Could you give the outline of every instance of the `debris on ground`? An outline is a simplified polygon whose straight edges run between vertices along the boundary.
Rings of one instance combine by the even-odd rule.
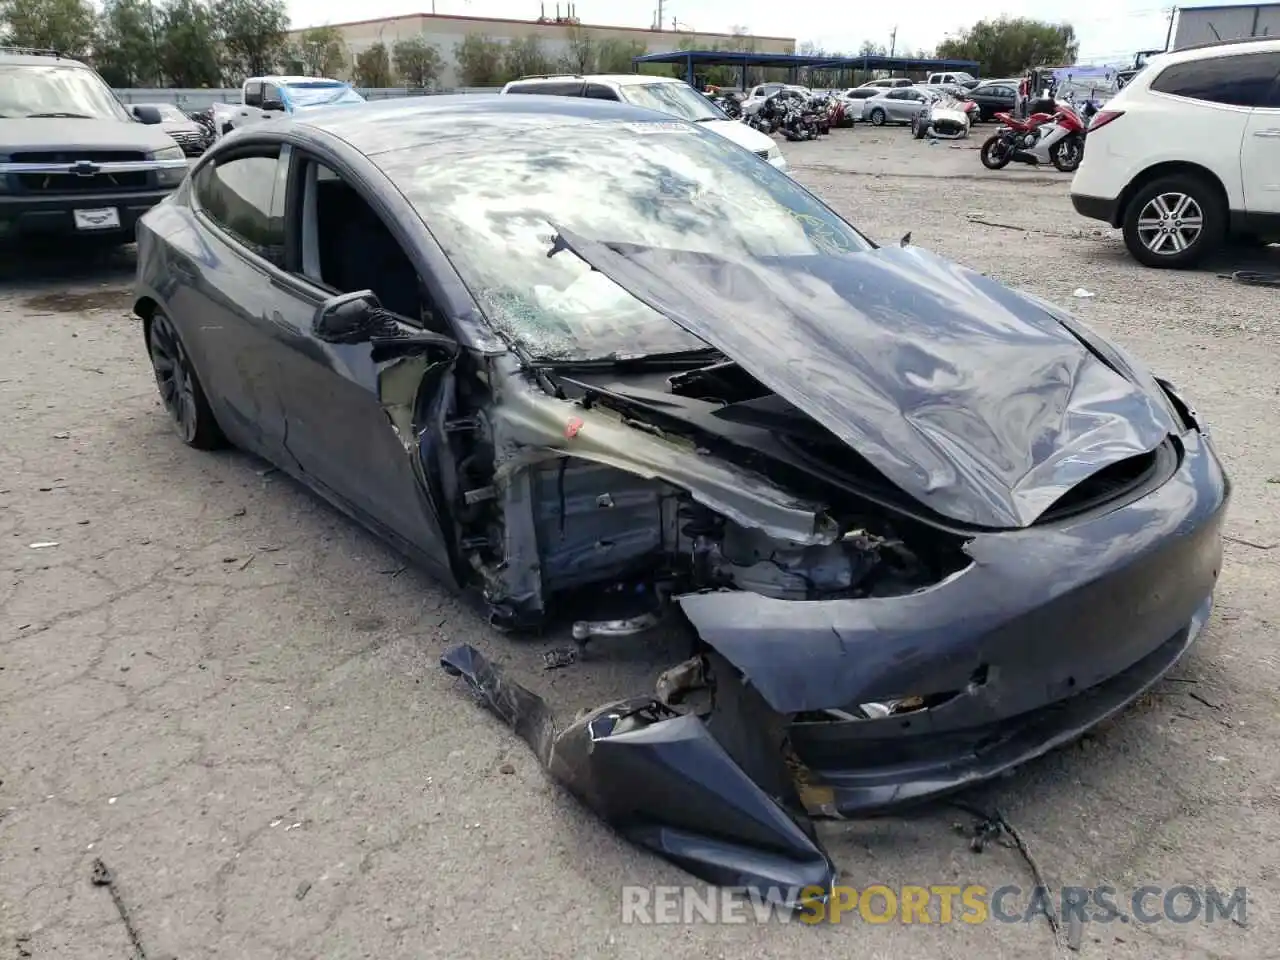
[[[121,896],[114,877],[110,870],[100,858],[94,858],[91,869],[91,881],[93,885],[107,887],[118,913],[125,928],[134,951],[134,960],[147,960],[147,955],[129,912]]]
[[[576,662],[578,654],[577,649],[573,647],[561,647],[546,651],[542,654],[543,666],[545,670],[559,669],[570,666]]]
[[[1095,297],[1094,293],[1082,287],[1077,287],[1073,292],[1073,296],[1077,298],[1084,299]]]

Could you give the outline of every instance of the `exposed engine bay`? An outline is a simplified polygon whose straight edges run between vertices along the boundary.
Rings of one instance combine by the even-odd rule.
[[[478,420],[476,429],[457,436],[459,475],[454,511],[470,567],[480,577],[498,623],[535,621],[555,605],[552,598],[603,585],[628,586],[618,611],[600,611],[604,617],[633,617],[638,593],[658,603],[674,595],[701,590],[740,590],[782,600],[817,600],[902,595],[935,582],[965,565],[964,538],[879,505],[887,486],[853,451],[730,362],[716,358],[696,368],[677,372],[599,373],[548,371],[526,399],[560,411],[564,432],[557,449],[531,450],[504,437],[504,424]],[[664,450],[666,460],[718,460],[750,474],[780,502],[813,503],[813,523],[804,536],[790,539],[751,523],[749,512],[736,518],[715,509],[647,463],[633,471],[574,451],[597,427],[597,418]],[[866,483],[870,499],[857,496],[858,485]]]

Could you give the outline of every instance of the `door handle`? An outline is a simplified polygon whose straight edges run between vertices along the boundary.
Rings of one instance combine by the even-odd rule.
[[[1280,138],[1280,128],[1269,128],[1267,129],[1259,130],[1254,132],[1254,136],[1268,138]]]

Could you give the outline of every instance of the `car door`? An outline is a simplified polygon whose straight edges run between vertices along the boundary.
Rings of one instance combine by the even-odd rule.
[[[173,281],[165,304],[196,359],[219,422],[239,443],[286,469],[297,468],[288,451],[277,355],[272,350],[273,339],[269,332],[275,298],[270,276],[284,263],[284,201],[289,149],[278,142],[254,141],[223,152],[202,164],[191,181],[193,230],[177,231],[168,238],[166,271]]]
[[[370,289],[407,325],[443,333],[444,322],[428,302],[422,284],[401,240],[389,229],[363,181],[334,162],[295,149],[289,179],[286,221],[288,264],[275,278],[275,301],[271,331],[280,360],[280,379],[287,387],[284,402],[290,448],[309,480],[364,520],[437,563],[443,563],[445,544],[435,506],[427,494],[417,436],[393,428],[384,402],[418,407],[417,391],[424,378],[416,377],[411,366],[376,359],[371,343],[338,344],[323,342],[312,333],[318,308],[336,295]],[[395,384],[404,375],[412,382]]]
[[[918,95],[913,91],[903,88],[898,88],[890,91],[886,98],[889,115],[894,121],[903,122],[909,121],[920,109],[920,102],[915,99]]]
[[[1246,210],[1250,217],[1264,218],[1267,234],[1280,233],[1280,78],[1272,84],[1264,105],[1252,109],[1242,143],[1241,168]],[[1280,74],[1280,61],[1276,67]]]

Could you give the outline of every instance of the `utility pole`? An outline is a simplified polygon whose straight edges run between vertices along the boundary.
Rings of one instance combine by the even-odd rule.
[[[665,0],[658,0],[656,23],[658,30],[662,30],[665,22],[664,11],[665,13]]]
[[[891,41],[889,55],[891,57],[893,56],[896,50],[896,41],[897,27],[896,24],[891,33]]]

